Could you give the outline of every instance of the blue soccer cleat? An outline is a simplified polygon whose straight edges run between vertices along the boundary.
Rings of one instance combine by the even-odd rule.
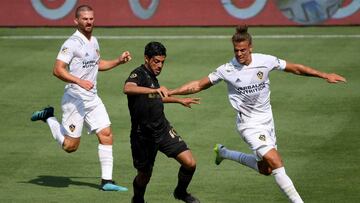
[[[215,158],[215,164],[218,165],[225,159],[220,156],[220,151],[223,147],[224,149],[224,146],[220,144],[216,144],[214,148],[214,151],[216,155]]]
[[[128,191],[128,188],[118,185],[116,185],[116,183],[114,181],[110,180],[102,180],[102,183],[100,187],[100,190],[105,191],[119,191],[124,192]]]
[[[42,110],[34,112],[33,113],[31,117],[31,121],[43,120],[41,121],[45,122],[46,122],[46,120],[50,117],[54,117],[54,108],[50,106],[48,107],[47,107]]]

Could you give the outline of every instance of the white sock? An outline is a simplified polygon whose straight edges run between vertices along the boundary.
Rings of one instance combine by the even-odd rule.
[[[275,180],[278,185],[281,189],[287,196],[289,200],[293,203],[303,203],[303,201],[298,193],[295,188],[292,181],[291,180],[287,175],[283,166],[279,168],[275,169],[272,172],[272,174],[275,178]]]
[[[102,179],[107,180],[112,180],[113,162],[112,145],[105,145],[99,144],[98,147],[98,152],[101,168],[101,175]]]
[[[53,138],[54,138],[62,148],[63,144],[65,138],[61,131],[61,126],[59,122],[57,121],[56,117],[49,117],[46,121],[49,126],[52,133]]]
[[[246,154],[242,152],[235,151],[226,149],[225,147],[224,147],[220,149],[220,156],[226,159],[232,160],[242,164],[251,168],[258,172],[259,170],[258,171],[257,161],[255,155],[251,154]]]

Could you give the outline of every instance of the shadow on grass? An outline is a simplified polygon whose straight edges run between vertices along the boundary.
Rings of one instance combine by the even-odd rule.
[[[27,183],[34,184],[42,186],[51,187],[57,187],[59,188],[68,187],[71,185],[82,186],[86,186],[98,189],[99,187],[99,185],[87,182],[86,182],[75,180],[76,179],[93,178],[91,177],[70,177],[52,176],[38,176],[37,178],[30,180],[27,182],[20,182],[23,183]],[[97,177],[96,177],[97,179],[99,178]]]

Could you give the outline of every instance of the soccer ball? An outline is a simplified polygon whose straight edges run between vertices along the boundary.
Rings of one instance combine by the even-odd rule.
[[[284,16],[291,20],[301,24],[318,24],[332,17],[341,6],[344,0],[276,0],[276,4]]]

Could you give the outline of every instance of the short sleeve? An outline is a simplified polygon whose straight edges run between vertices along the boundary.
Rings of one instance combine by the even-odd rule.
[[[125,83],[130,82],[136,83],[139,87],[141,85],[140,83],[141,79],[141,75],[138,71],[134,70],[136,71],[131,72],[129,76],[126,80]]]
[[[58,54],[57,59],[62,61],[68,64],[69,64],[72,59],[74,55],[74,48],[73,48],[74,46],[68,39],[62,46]]]
[[[272,65],[273,69],[278,70],[285,70],[286,65],[286,61],[273,56],[271,56]]]
[[[208,75],[208,77],[210,81],[212,84],[216,84],[223,80],[224,80],[224,76],[222,72],[223,66],[223,65],[219,67],[214,71]]]

